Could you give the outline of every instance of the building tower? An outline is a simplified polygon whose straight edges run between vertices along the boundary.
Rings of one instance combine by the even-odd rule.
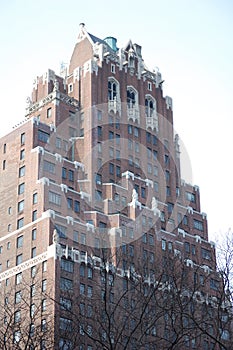
[[[214,343],[205,327],[208,307],[213,305],[221,282],[216,272],[215,245],[208,240],[206,213],[201,212],[199,188],[186,183],[180,178],[180,160],[179,139],[173,129],[172,98],[163,96],[163,81],[160,72],[149,72],[143,60],[140,46],[129,41],[125,48],[119,50],[116,38],[108,37],[103,40],[87,32],[82,23],[77,41],[68,67],[62,67],[59,77],[52,69],[35,79],[24,122],[0,140],[0,264],[1,300],[5,304],[1,312],[1,348],[12,349],[173,349],[172,343],[181,349],[209,346]],[[219,329],[213,317],[207,321],[215,334]],[[200,305],[206,305],[204,318]]]

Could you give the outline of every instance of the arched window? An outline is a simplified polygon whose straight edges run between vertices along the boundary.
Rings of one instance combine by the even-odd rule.
[[[148,96],[145,100],[145,112],[147,117],[152,117],[155,109],[155,104],[153,100],[149,97]]]
[[[136,101],[135,97],[135,93],[132,89],[128,89],[127,92],[127,104],[128,108],[132,108],[135,105]]]
[[[118,112],[120,116],[121,114],[121,107],[120,92],[119,83],[114,77],[110,77],[108,80],[108,109],[109,113],[112,112],[116,113]]]
[[[127,105],[128,119],[132,119],[135,123],[135,121],[139,122],[140,121],[138,101],[138,92],[132,86],[128,86],[127,89]]]
[[[111,80],[108,83],[108,100],[112,101],[116,99],[117,95],[117,86],[115,81]]]

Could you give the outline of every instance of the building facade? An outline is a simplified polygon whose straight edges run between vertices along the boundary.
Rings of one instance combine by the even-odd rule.
[[[62,67],[59,77],[52,69],[35,79],[24,122],[0,140],[0,272],[2,308],[1,317],[1,349],[170,349],[220,349],[229,339],[229,331],[224,320],[227,316],[223,300],[218,304],[221,280],[216,271],[215,245],[208,238],[206,213],[201,212],[199,188],[186,183],[181,179],[179,137],[174,134],[172,98],[163,96],[163,82],[160,72],[149,72],[143,60],[140,46],[129,41],[125,48],[119,49],[115,38],[100,39],[87,32],[85,26],[81,24],[77,42],[68,67]],[[214,317],[216,310],[221,310],[221,320]]]

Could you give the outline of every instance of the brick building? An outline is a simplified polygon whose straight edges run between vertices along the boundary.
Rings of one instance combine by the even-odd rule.
[[[198,308],[197,314],[193,311],[170,310],[179,300],[170,304],[163,294],[179,290],[179,297],[190,305],[214,305],[221,282],[216,272],[215,245],[208,241],[206,213],[201,212],[199,187],[185,183],[180,176],[180,152],[178,135],[174,134],[173,121],[172,98],[163,96],[163,82],[160,72],[152,72],[148,70],[143,60],[140,46],[129,41],[125,48],[119,49],[115,38],[111,37],[102,40],[87,32],[81,23],[77,42],[71,57],[69,67],[62,67],[59,77],[51,70],[35,80],[31,97],[28,101],[25,120],[10,133],[0,139],[0,262],[1,300],[5,305],[1,314],[2,342],[6,348],[51,349],[160,349],[191,348],[218,349],[219,343],[210,335],[220,331],[213,318],[206,319]],[[222,326],[221,341],[228,341],[228,330]],[[183,316],[180,322],[174,321],[176,313]],[[208,333],[205,329],[207,323],[212,330]],[[198,320],[199,327],[191,326]]]

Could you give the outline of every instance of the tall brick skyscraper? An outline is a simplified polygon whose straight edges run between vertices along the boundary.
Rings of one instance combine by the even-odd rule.
[[[213,318],[209,319],[199,306],[214,303],[221,282],[215,270],[216,266],[214,244],[208,241],[206,214],[201,212],[199,188],[186,183],[180,178],[180,161],[179,140],[173,129],[172,98],[163,96],[161,73],[148,71],[143,59],[140,46],[129,41],[125,48],[119,49],[115,38],[111,37],[102,40],[87,32],[81,23],[79,36],[68,67],[63,67],[59,77],[51,70],[35,80],[24,122],[0,140],[0,273],[2,305],[1,318],[1,349],[176,349],[210,348],[219,345],[209,335],[220,331]],[[213,333],[203,328],[207,322]],[[227,329],[224,334],[227,341]]]

